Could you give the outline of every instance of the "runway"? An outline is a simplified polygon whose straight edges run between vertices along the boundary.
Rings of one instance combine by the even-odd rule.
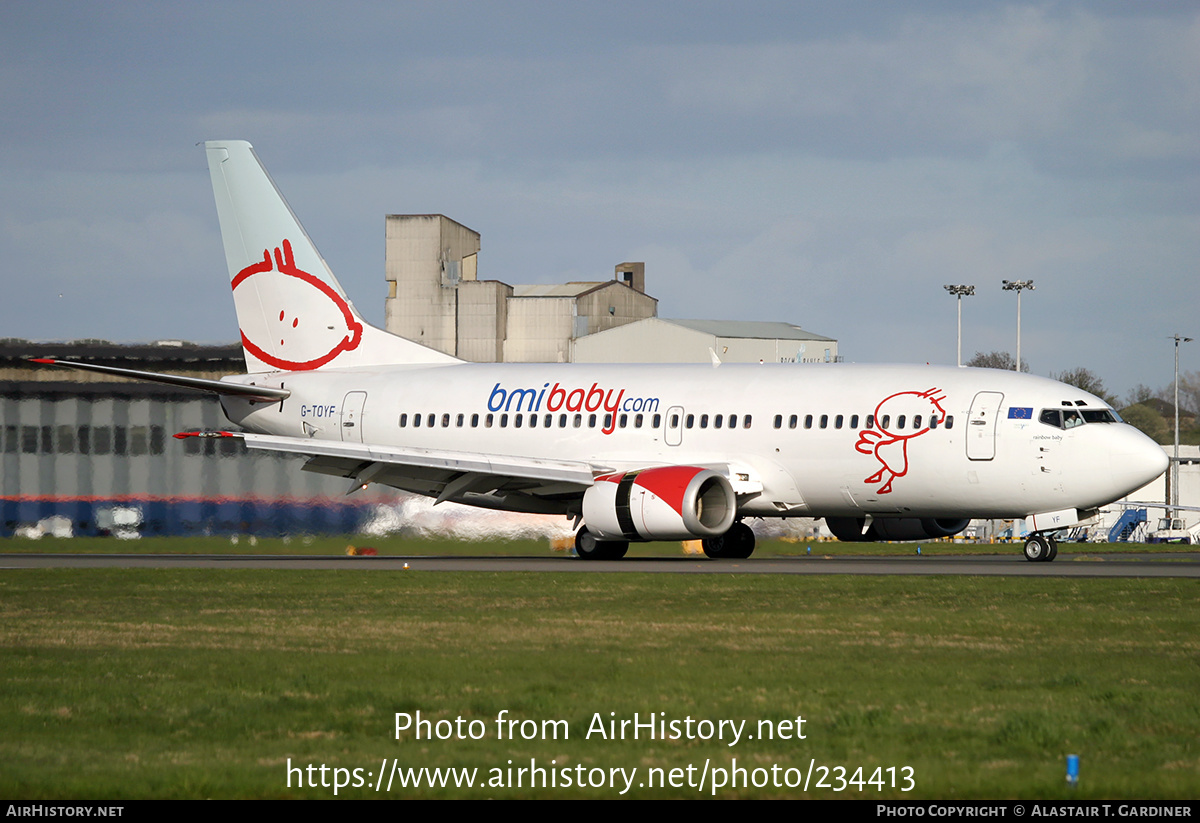
[[[628,558],[618,561],[581,561],[572,557],[498,557],[400,556],[383,557],[126,554],[0,554],[0,570],[120,568],[328,570],[361,570],[412,573],[428,572],[638,573],[724,574],[893,575],[920,576],[939,575],[972,576],[1149,578],[1153,577],[1200,578],[1200,553],[1105,554],[1061,555],[1056,561],[1033,563],[1014,553],[1010,556],[798,557],[716,561],[705,558]]]

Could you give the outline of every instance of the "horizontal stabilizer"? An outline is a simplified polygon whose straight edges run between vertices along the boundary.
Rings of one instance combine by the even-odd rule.
[[[143,380],[225,395],[235,396],[255,400],[281,400],[290,396],[290,391],[280,388],[233,383],[216,380],[150,372],[51,358],[31,358],[30,362],[57,366],[112,375],[128,379]]]

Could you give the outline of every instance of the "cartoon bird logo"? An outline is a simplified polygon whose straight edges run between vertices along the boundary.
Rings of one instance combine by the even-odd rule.
[[[362,340],[363,326],[355,317],[347,300],[326,282],[297,266],[291,243],[285,238],[278,248],[264,250],[262,261],[243,268],[231,281],[239,318],[243,323],[241,333],[244,349],[261,361],[277,368],[295,371],[316,369],[331,361],[342,352],[356,349]]]
[[[873,418],[873,427],[862,431],[855,445],[857,451],[864,454],[873,454],[882,466],[879,471],[866,478],[863,483],[881,483],[878,494],[891,493],[894,479],[904,476],[908,470],[908,441],[926,433],[944,419],[945,413],[940,403],[945,398],[936,387],[922,392],[913,391],[891,394],[877,405]]]

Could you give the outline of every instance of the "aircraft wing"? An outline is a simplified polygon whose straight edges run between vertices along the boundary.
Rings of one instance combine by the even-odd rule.
[[[401,447],[239,432],[206,432],[202,433],[181,433],[175,437],[240,437],[248,448],[310,456],[304,470],[353,479],[347,495],[373,482],[434,497],[436,504],[448,500],[491,508],[513,509],[541,513],[562,513],[578,510],[578,501],[586,488],[593,485],[595,476],[612,469],[579,461],[565,461],[506,455]]]

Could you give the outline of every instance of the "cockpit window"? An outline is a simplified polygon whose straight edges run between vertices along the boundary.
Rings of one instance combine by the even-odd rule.
[[[1070,409],[1045,409],[1040,412],[1039,419],[1041,423],[1059,428],[1069,429],[1088,423],[1113,423],[1122,422],[1120,417],[1113,409]]]

